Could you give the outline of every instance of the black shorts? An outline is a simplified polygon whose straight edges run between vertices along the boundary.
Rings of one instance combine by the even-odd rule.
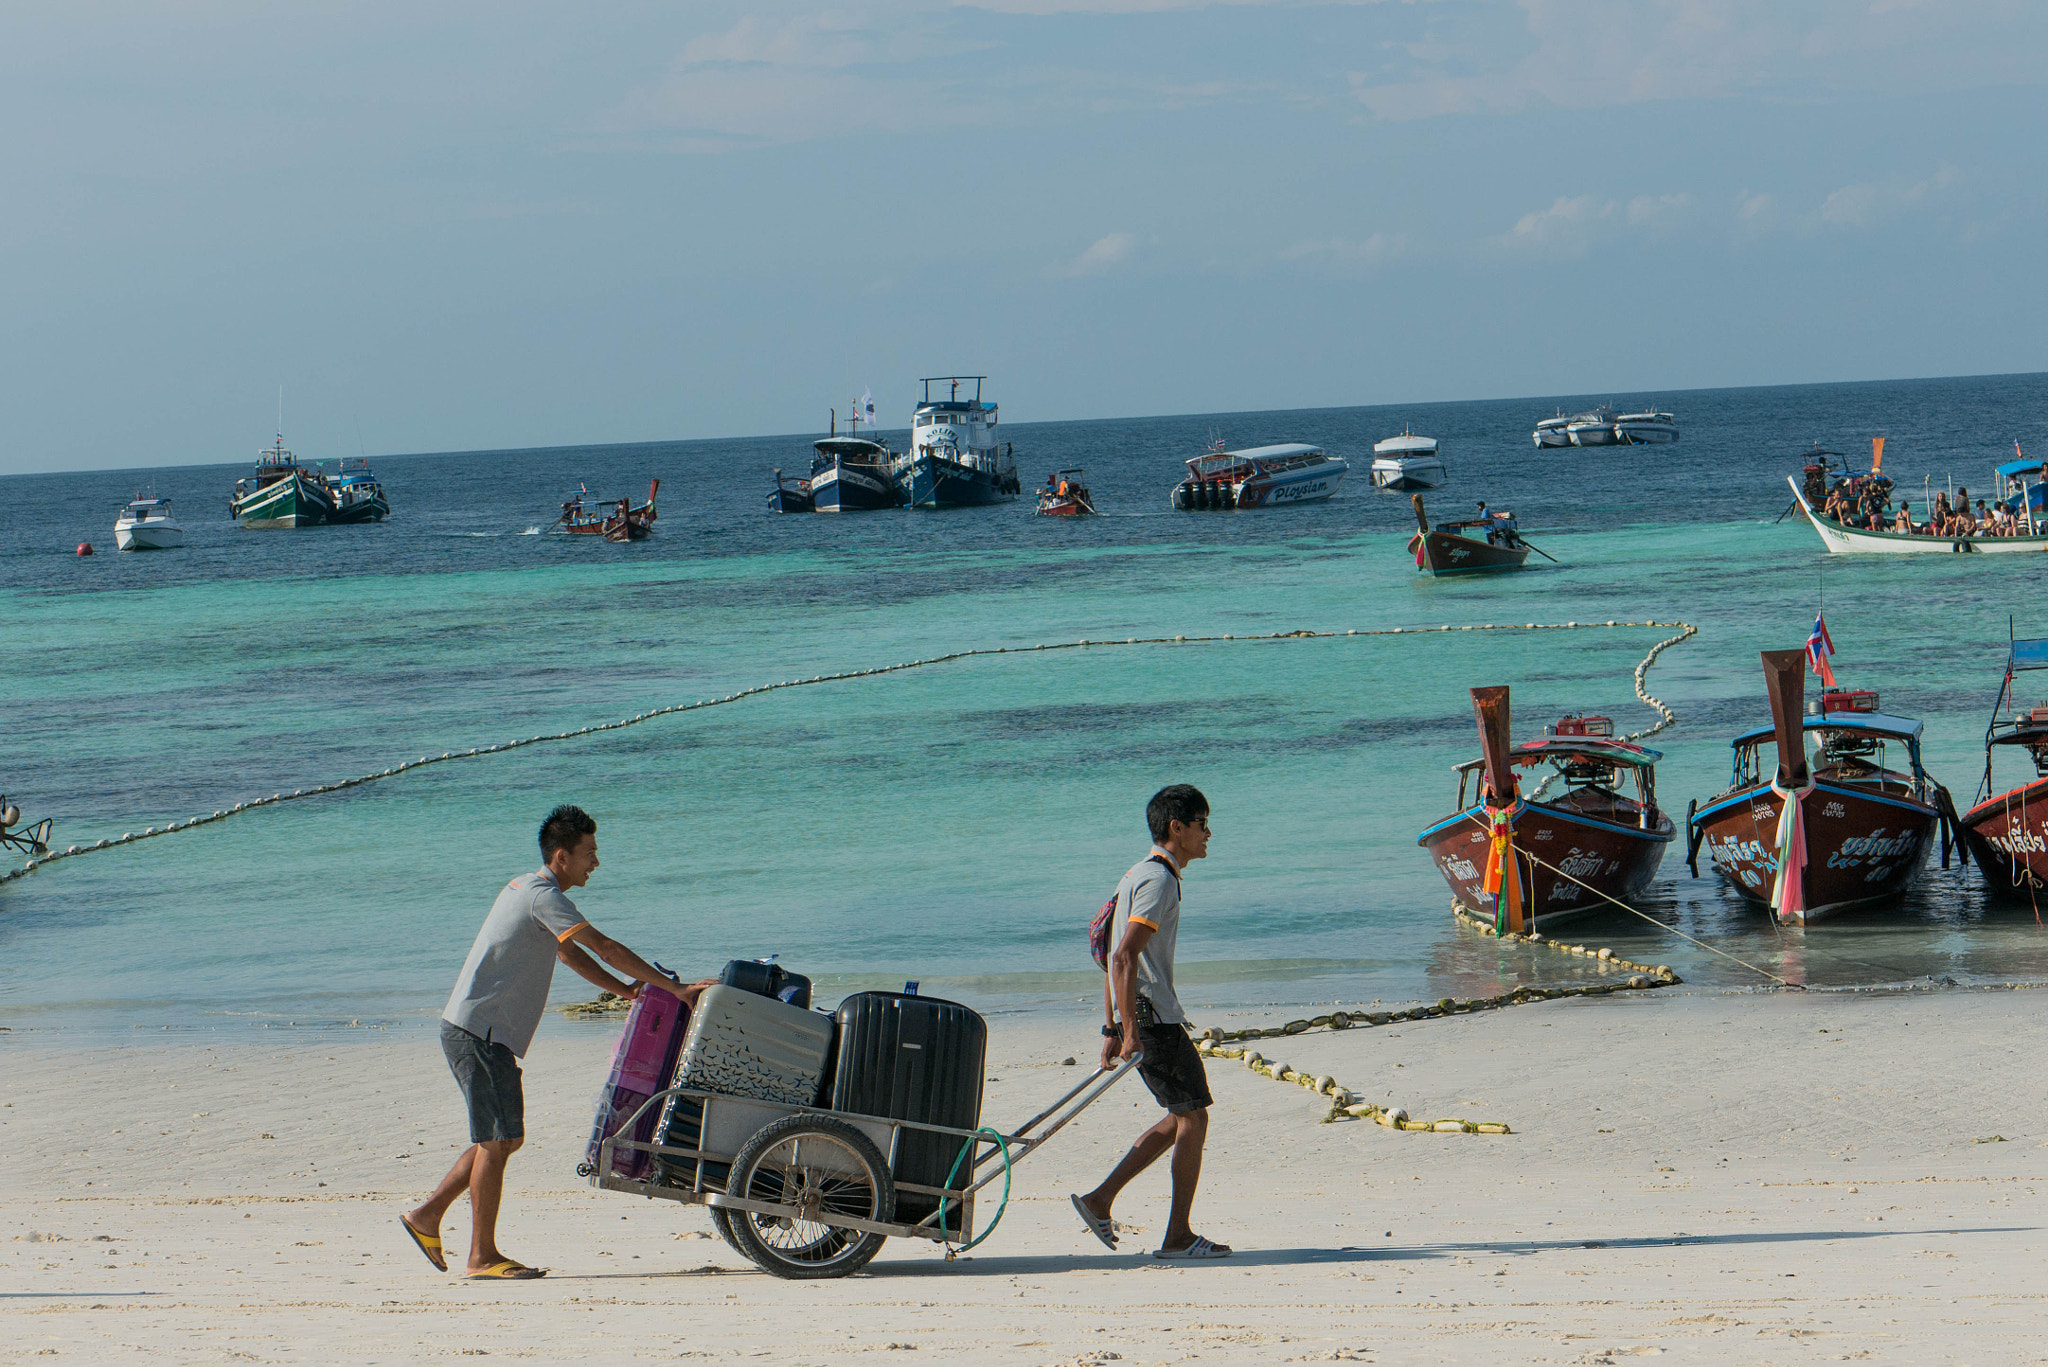
[[[1138,1072],[1160,1105],[1172,1114],[1184,1114],[1207,1108],[1213,1104],[1203,1062],[1184,1026],[1177,1024],[1141,1024],[1138,1033],[1144,1057],[1138,1068]]]
[[[441,1040],[446,1058],[464,1096],[468,1112],[471,1142],[520,1140],[524,1138],[522,1073],[511,1050],[502,1043],[489,1042],[445,1020],[441,1021]]]

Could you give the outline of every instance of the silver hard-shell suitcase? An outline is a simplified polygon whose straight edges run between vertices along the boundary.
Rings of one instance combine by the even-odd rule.
[[[691,1018],[672,1086],[738,1098],[805,1107],[818,1104],[834,1040],[833,1017],[738,989],[715,985],[701,994]],[[783,1115],[782,1111],[723,1103],[712,1108],[712,1133],[704,1133],[702,1106],[692,1098],[676,1095],[668,1100],[659,1129],[662,1144],[731,1155],[758,1129]],[[663,1155],[661,1162],[669,1182],[697,1186],[698,1161]],[[725,1164],[704,1164],[703,1180],[723,1184]]]

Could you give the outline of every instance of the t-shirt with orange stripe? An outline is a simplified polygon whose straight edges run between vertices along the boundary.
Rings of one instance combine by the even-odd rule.
[[[544,1012],[560,943],[588,923],[546,869],[514,878],[498,895],[477,936],[442,1015],[443,1019],[485,1040],[506,1045],[516,1057],[524,1057]]]
[[[1137,987],[1160,1023],[1181,1025],[1187,1019],[1175,992],[1173,978],[1174,958],[1180,910],[1180,878],[1172,856],[1156,846],[1146,858],[1127,872],[1117,888],[1126,924],[1135,922],[1154,932],[1137,957]]]

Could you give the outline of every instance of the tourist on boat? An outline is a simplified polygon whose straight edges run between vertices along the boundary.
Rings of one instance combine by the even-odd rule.
[[[543,1015],[557,961],[607,992],[630,1000],[651,985],[692,1005],[709,980],[683,988],[623,945],[597,931],[565,893],[584,884],[598,866],[595,820],[579,808],[563,804],[549,813],[538,832],[544,867],[513,879],[498,895],[470,951],[441,1019],[441,1043],[467,1106],[471,1141],[428,1200],[400,1217],[406,1231],[432,1264],[447,1271],[439,1225],[448,1208],[465,1192],[472,1200],[472,1236],[465,1271],[472,1278],[522,1280],[545,1276],[545,1271],[506,1257],[495,1242],[496,1222],[508,1159],[524,1144],[524,1093],[518,1059],[526,1054]],[[621,982],[599,966],[599,960],[629,980]]]
[[[1916,529],[1911,518],[1909,509],[1910,505],[1906,503],[1902,503],[1897,507],[1893,530],[1899,534],[1912,534]]]

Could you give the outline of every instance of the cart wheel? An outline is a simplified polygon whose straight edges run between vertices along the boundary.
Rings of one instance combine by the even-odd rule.
[[[735,1213],[720,1207],[708,1207],[714,1228],[720,1237],[736,1252],[751,1259],[751,1255],[746,1248],[742,1246],[732,1226],[732,1217]]]
[[[895,1212],[895,1192],[886,1161],[866,1135],[841,1121],[794,1114],[770,1124],[752,1136],[733,1159],[726,1193],[740,1198],[793,1206],[801,1215],[781,1217],[727,1209],[724,1224],[736,1248],[767,1272],[789,1279],[839,1278],[859,1269],[879,1251],[887,1236],[833,1225],[834,1214],[874,1222],[891,1222]]]

